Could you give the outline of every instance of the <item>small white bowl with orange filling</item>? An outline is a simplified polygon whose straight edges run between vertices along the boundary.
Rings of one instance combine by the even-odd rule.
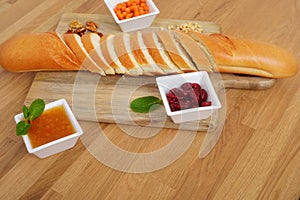
[[[128,32],[146,28],[150,27],[156,17],[160,12],[152,0],[104,0],[104,1],[106,5],[113,17],[115,21],[119,26],[123,32]],[[142,9],[143,6],[136,8],[136,9],[131,7],[135,6],[139,6],[141,4],[145,4],[147,9]],[[124,6],[120,5],[123,4]],[[129,17],[127,16],[132,15]]]
[[[71,110],[66,100],[65,99],[61,99],[45,105],[45,108],[42,114],[37,118],[32,121],[27,135],[22,135],[24,142],[29,153],[34,154],[40,158],[45,158],[47,157],[74,147],[78,139],[83,133],[82,129]],[[16,123],[17,123],[24,119],[23,112],[14,117]]]

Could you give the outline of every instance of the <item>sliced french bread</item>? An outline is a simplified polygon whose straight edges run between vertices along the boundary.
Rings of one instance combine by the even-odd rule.
[[[192,62],[189,57],[177,41],[172,37],[171,32],[172,31],[164,30],[158,30],[156,31],[155,31],[165,50],[168,54],[173,62],[181,71],[186,72],[193,72],[197,71],[197,70]]]
[[[113,34],[109,34],[109,35],[104,36],[104,38],[100,40],[100,46],[102,54],[107,63],[112,67],[117,74],[127,74],[128,72],[128,71],[121,63],[119,59],[116,54],[114,44],[114,36]]]
[[[127,69],[127,73],[126,74],[134,76],[142,75],[143,74],[143,70],[142,69],[137,62],[132,52],[130,45],[130,38],[129,34],[125,33],[120,33],[122,34],[116,34],[114,37],[114,47],[116,55],[120,61],[123,66]]]
[[[84,34],[81,39],[84,46],[87,51],[92,59],[94,60],[96,64],[104,70],[105,74],[110,75],[116,74],[113,68],[107,63],[102,54],[100,46],[100,39],[101,39],[99,35],[95,33],[87,33],[89,34]]]
[[[182,58],[172,59],[171,55],[166,51],[169,47],[163,41],[156,33],[149,31],[141,31],[133,35],[127,34],[120,37],[120,44],[124,44],[122,48],[126,55],[126,60],[119,59],[120,51],[117,38],[114,43],[115,35],[105,35],[99,40],[97,37],[87,38],[87,43],[79,36],[75,34],[65,34],[62,36],[54,32],[34,33],[16,36],[1,44],[0,49],[0,65],[7,70],[16,72],[35,71],[80,70],[89,70],[103,75],[108,74],[127,74],[144,75],[182,73],[186,71],[180,63],[183,61],[187,63],[189,62],[184,58],[185,54],[192,62],[198,70],[228,73],[242,74],[273,78],[284,78],[294,76],[298,71],[298,64],[296,58],[291,54],[285,50],[277,46],[260,42],[236,38],[228,37],[224,35],[218,34],[207,35],[195,32],[186,33],[174,32],[167,36],[168,41],[172,37],[174,44],[169,48],[174,49],[175,43],[176,51]],[[134,46],[138,46],[137,50]],[[127,62],[131,62],[129,66]]]
[[[142,38],[147,49],[150,55],[154,61],[164,72],[164,73],[169,74],[184,73],[173,63],[163,47],[161,43],[160,43],[156,34],[150,31],[145,31],[143,32],[142,33]]]
[[[98,73],[105,76],[106,75],[103,69],[95,63],[95,62],[90,56],[86,50],[81,40],[81,37],[77,34],[73,34],[65,33],[67,34],[63,34],[63,38],[66,43],[74,53],[78,59],[81,63],[81,67],[82,66],[92,72],[97,73]]]
[[[143,39],[142,41],[142,36],[140,31],[136,31],[129,34],[130,36],[130,47],[133,55],[135,59],[142,69],[143,71],[143,75],[148,75],[150,76],[158,74],[164,74],[164,73],[157,65],[153,60],[145,46]]]
[[[206,71],[211,72],[215,71],[215,63],[213,59],[209,53],[206,51],[208,51],[204,45],[203,47],[191,37],[188,34],[177,31],[172,31],[171,34],[174,40],[176,40],[185,50],[199,71],[203,71],[202,70]]]

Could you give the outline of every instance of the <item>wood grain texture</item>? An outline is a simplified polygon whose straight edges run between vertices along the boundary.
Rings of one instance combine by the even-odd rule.
[[[57,32],[61,34],[65,33],[68,28],[70,22],[74,20],[78,20],[84,23],[88,21],[93,21],[100,25],[98,30],[102,33],[105,34],[115,33],[119,33],[122,31],[121,30],[118,25],[114,22],[114,20],[111,15],[98,14],[78,13],[64,13],[61,17],[59,22],[55,30]],[[157,27],[168,28],[169,25],[174,25],[183,24],[187,22],[192,22],[200,24],[203,27],[204,33],[220,33],[221,31],[221,26],[215,23],[206,21],[188,20],[166,19],[164,19],[156,18],[154,22],[152,23],[151,27]]]
[[[204,133],[196,134],[192,143],[180,158],[164,168],[153,172],[137,174],[127,173],[112,169],[98,161],[87,149],[81,141],[72,149],[45,159],[39,159],[33,155],[28,154],[21,138],[15,136],[15,124],[12,116],[20,112],[36,73],[12,73],[0,68],[1,84],[0,92],[1,96],[0,136],[0,199],[168,199],[283,199],[298,199],[300,195],[300,109],[299,73],[291,78],[277,80],[272,88],[265,90],[248,90],[226,89],[226,121],[220,139],[211,153],[203,159],[198,158],[199,149],[205,137]],[[167,19],[210,21],[221,25],[224,34],[263,41],[281,46],[294,54],[299,62],[300,58],[299,46],[300,38],[299,30],[300,4],[298,0],[276,1],[272,0],[260,1],[235,0],[205,1],[154,0],[160,10],[158,18]],[[55,0],[51,1],[23,0],[7,0],[0,2],[0,43],[16,34],[27,32],[54,31],[63,13],[110,14],[102,1],[96,0],[83,1],[77,0]],[[118,126],[113,124],[100,123],[99,126],[107,137],[116,145],[127,151],[141,153],[149,153],[164,147],[177,137],[177,130],[163,129],[157,134],[148,138],[131,137]],[[93,131],[93,124],[82,123],[86,134]],[[191,131],[185,131],[187,137],[191,135]]]
[[[35,77],[29,90],[25,100],[25,105],[29,106],[31,102],[38,98],[42,98],[47,103],[64,98],[72,107],[74,113],[78,120],[135,125],[151,127],[160,127],[185,130],[207,131],[210,127],[211,130],[215,128],[220,119],[213,120],[209,118],[198,121],[187,122],[184,124],[175,124],[166,114],[162,105],[156,110],[150,114],[146,113],[135,113],[130,110],[129,105],[133,99],[144,96],[160,96],[156,83],[156,77],[149,77],[145,76],[139,77],[128,77],[116,75],[112,76],[102,77],[97,74],[93,74],[89,72],[38,72]],[[255,90],[271,88],[275,82],[274,79],[255,77],[241,76],[229,74],[223,74],[220,80],[219,76],[212,73],[210,76],[217,91],[221,83],[226,88],[257,89]]]

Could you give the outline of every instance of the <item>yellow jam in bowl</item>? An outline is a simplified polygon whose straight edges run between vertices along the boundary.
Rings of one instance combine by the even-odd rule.
[[[47,110],[43,112],[43,114],[34,120],[32,121],[31,126],[28,132],[28,136],[30,140],[33,149],[34,148],[35,148],[42,145],[75,133],[75,129],[72,124],[68,117],[68,116],[63,106],[59,106]]]

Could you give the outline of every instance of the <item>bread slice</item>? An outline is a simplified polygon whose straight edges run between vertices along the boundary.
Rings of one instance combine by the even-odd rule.
[[[81,40],[81,37],[77,34],[73,34],[65,33],[64,35],[63,33],[63,38],[66,43],[74,53],[80,62],[83,67],[92,72],[101,74],[101,75],[105,76],[104,70],[95,63],[91,58],[85,48]]]
[[[100,47],[103,57],[106,61],[114,70],[117,74],[127,74],[128,72],[128,70],[123,66],[118,57],[116,54],[114,44],[114,35],[112,34],[111,34],[104,36],[100,41]]]
[[[95,61],[96,64],[102,68],[107,75],[111,75],[115,74],[115,72],[113,68],[107,63],[102,54],[100,46],[100,39],[101,39],[99,35],[95,33],[87,33],[89,34],[84,34],[81,38],[83,44],[85,48],[89,54],[91,58]]]
[[[130,38],[129,34],[125,33],[119,33],[114,36],[114,45],[116,54],[122,65],[127,69],[127,73],[125,74],[136,76],[141,75],[143,74],[143,70],[142,70],[137,62],[134,57],[130,46]]]
[[[151,66],[145,55],[145,49],[143,50],[140,43],[142,40],[138,37],[141,36],[141,35],[139,31],[137,31],[129,33],[130,40],[130,47],[133,55],[138,65],[142,68],[143,72],[143,75],[147,75],[151,76],[154,75],[156,70]]]
[[[178,69],[176,65],[173,63],[163,47],[161,43],[160,43],[156,34],[150,31],[143,31],[142,34],[142,38],[147,49],[154,62],[165,72],[163,73],[170,74],[183,73],[182,71]]]
[[[38,71],[75,70],[79,70],[80,66],[80,62],[74,54],[70,49],[61,39],[59,35],[55,32],[46,32],[42,33],[35,33],[18,35],[11,38],[3,43],[0,48],[0,65],[7,70],[15,72],[32,71]]]
[[[203,47],[190,36],[188,34],[177,31],[173,31],[173,36],[177,41],[185,50],[190,57],[193,62],[196,66],[199,71],[205,70],[204,71],[212,72],[216,69],[216,65],[213,58],[209,52],[209,50],[204,47]]]
[[[131,49],[136,60],[143,70],[144,71],[144,75],[161,75],[166,73],[154,62],[145,45],[143,40],[141,31],[137,31],[135,32],[130,33],[130,41]]]
[[[184,50],[180,45],[173,37],[171,34],[171,31],[163,30],[157,30],[159,31],[155,31],[155,32],[163,45],[165,49],[169,55],[171,59],[177,66],[181,71],[186,72],[193,72],[197,71],[197,70],[192,62]]]

